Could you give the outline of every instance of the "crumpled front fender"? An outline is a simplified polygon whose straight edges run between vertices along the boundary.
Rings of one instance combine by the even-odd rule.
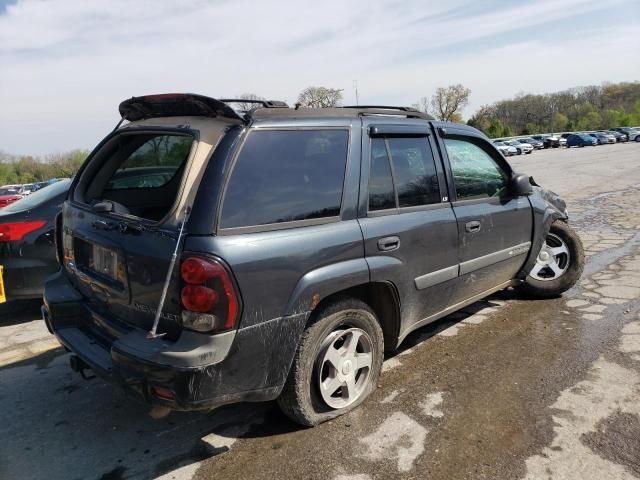
[[[533,227],[532,246],[526,261],[519,273],[518,278],[524,279],[534,266],[537,256],[540,251],[552,224],[558,220],[568,222],[568,212],[566,207],[566,203],[560,196],[553,192],[540,187],[531,177],[530,179],[533,191],[529,198],[532,207],[533,215]]]

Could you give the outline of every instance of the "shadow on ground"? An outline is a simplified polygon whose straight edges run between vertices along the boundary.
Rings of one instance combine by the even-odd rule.
[[[14,300],[0,305],[0,327],[9,326],[31,321],[35,318],[41,318],[40,308],[43,302],[39,299],[32,299],[30,300]]]

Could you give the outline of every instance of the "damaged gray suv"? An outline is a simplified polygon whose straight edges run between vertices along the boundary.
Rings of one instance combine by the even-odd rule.
[[[233,110],[231,101],[190,94],[166,94],[131,98],[119,105],[123,122],[96,147],[75,177],[57,222],[56,239],[61,270],[45,284],[43,315],[48,327],[71,353],[71,368],[83,374],[87,369],[149,404],[177,410],[205,410],[233,402],[277,400],[284,413],[300,424],[315,425],[356,408],[376,388],[385,351],[393,351],[412,331],[499,290],[514,286],[528,296],[555,297],[575,284],[585,264],[581,242],[569,226],[564,202],[523,174],[516,174],[483,133],[463,125],[437,122],[411,108],[374,106],[314,109],[288,108],[283,102],[259,102],[250,111]]]

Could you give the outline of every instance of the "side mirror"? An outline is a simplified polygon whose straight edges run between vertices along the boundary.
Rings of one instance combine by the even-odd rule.
[[[527,196],[532,194],[532,186],[530,182],[530,178],[525,174],[514,173],[510,181],[509,189],[511,193],[515,196]]]

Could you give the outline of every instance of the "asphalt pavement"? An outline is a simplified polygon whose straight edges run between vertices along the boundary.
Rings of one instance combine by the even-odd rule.
[[[581,235],[588,259],[581,283],[560,298],[541,301],[524,300],[510,289],[411,334],[396,354],[386,358],[378,389],[361,407],[343,417],[314,428],[301,428],[287,420],[273,403],[233,405],[208,413],[173,413],[159,420],[151,419],[148,409],[98,379],[84,381],[68,368],[68,356],[49,334],[40,319],[38,301],[0,308],[0,479],[303,479],[367,480],[376,479],[577,479],[612,480],[640,478],[640,174],[640,143],[576,149],[552,149],[510,159],[516,170],[533,175],[538,183],[555,191],[567,200],[572,224]]]

